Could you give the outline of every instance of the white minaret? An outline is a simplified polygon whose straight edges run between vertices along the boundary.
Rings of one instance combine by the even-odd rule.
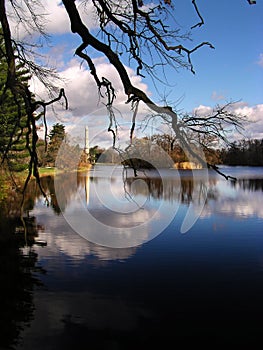
[[[86,126],[85,129],[85,146],[84,150],[86,155],[88,156],[89,154],[89,137],[88,130],[88,126]]]

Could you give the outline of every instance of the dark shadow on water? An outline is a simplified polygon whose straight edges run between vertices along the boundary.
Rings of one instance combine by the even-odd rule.
[[[37,275],[45,272],[38,264],[38,256],[34,249],[34,245],[36,242],[37,233],[40,228],[37,224],[35,218],[25,214],[24,221],[27,230],[26,235],[19,216],[21,199],[19,194],[12,192],[12,198],[9,202],[3,203],[0,209],[0,299],[1,303],[0,310],[0,349],[13,349],[21,340],[21,333],[25,328],[29,327],[31,322],[34,318],[34,303],[33,296],[35,288],[42,285]],[[26,195],[25,207],[27,211],[33,208],[34,204],[34,196]]]
[[[246,345],[255,349],[258,341],[263,340],[262,329],[262,295],[263,289],[262,278],[260,234],[247,239],[246,231],[243,235],[244,243],[235,232],[230,240],[231,232],[212,232],[210,223],[207,219],[199,232],[191,231],[188,236],[179,236],[172,230],[135,250],[110,249],[86,242],[64,230],[63,226],[54,226],[56,231],[49,233],[53,243],[42,256],[47,272],[37,263],[41,255],[36,247],[39,231],[46,229],[39,224],[37,215],[30,214],[41,194],[33,180],[26,196],[24,219],[27,227],[26,238],[19,218],[19,199],[14,197],[0,209],[0,298],[1,302],[0,325],[0,349],[38,349],[57,350],[86,349],[105,350],[118,349],[175,348],[187,345],[209,345],[210,348]],[[179,179],[168,177],[163,179],[159,177],[145,178],[149,193],[145,193],[145,186],[133,186],[134,178],[127,178],[127,188],[142,196],[148,195],[155,200],[163,199],[169,203],[175,201],[188,205],[202,194],[205,186],[208,190],[207,200],[218,201],[219,195],[216,187],[218,179],[213,178],[207,183],[185,175]],[[77,189],[84,189],[87,184],[85,174],[62,174],[56,186],[61,186],[58,200],[54,184],[54,178],[50,176],[41,179],[42,185],[49,197],[52,215],[42,217],[58,222],[68,205],[72,203]],[[241,179],[229,185],[238,190],[263,192],[263,179]],[[83,257],[79,251],[71,255],[65,248],[83,248]],[[90,187],[102,180],[91,176]],[[31,326],[32,330],[21,340],[22,333]],[[119,180],[111,180],[116,186],[120,186]],[[23,348],[23,340],[32,346]],[[41,286],[42,281],[47,282],[47,286]],[[231,227],[235,231],[236,221]]]
[[[0,326],[1,332],[0,345],[10,349],[20,341],[20,332],[25,328],[29,326],[34,317],[34,308],[33,295],[35,287],[42,285],[35,273],[44,272],[37,265],[37,255],[32,247],[28,246],[25,252],[23,251],[24,245],[24,238],[17,237],[15,234],[5,236],[1,229],[0,250],[0,274],[1,284],[0,293],[1,307]],[[9,222],[9,231],[11,225],[15,229],[17,222]]]
[[[239,186],[241,189],[253,192],[258,191],[259,191],[263,192],[263,180],[262,178],[256,179],[258,178],[254,178],[252,179],[240,179],[236,182],[234,182],[232,183],[234,187],[235,187]]]

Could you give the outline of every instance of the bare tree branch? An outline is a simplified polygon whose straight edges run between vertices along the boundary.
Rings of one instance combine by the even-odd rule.
[[[201,15],[195,0],[192,0],[193,5],[198,16],[200,20],[199,22],[191,27],[191,29],[193,29],[197,27],[202,27],[200,26],[204,25],[204,20],[202,16]]]
[[[117,121],[115,117],[113,106],[116,97],[115,88],[105,75],[100,78],[92,58],[91,48],[105,56],[115,69],[121,81],[125,94],[133,112],[130,131],[130,142],[131,144],[135,128],[139,102],[146,104],[151,110],[155,117],[161,117],[164,123],[169,124],[175,135],[189,155],[196,158],[202,165],[206,162],[196,153],[191,144],[186,130],[198,135],[208,135],[227,141],[226,128],[230,126],[239,130],[242,126],[242,118],[238,117],[227,108],[230,106],[218,107],[210,116],[179,116],[177,110],[164,101],[162,106],[154,102],[149,95],[132,83],[125,62],[134,63],[137,74],[143,78],[145,73],[155,79],[161,79],[158,73],[165,70],[165,66],[168,65],[176,70],[181,67],[190,69],[195,74],[191,56],[197,51],[205,47],[215,48],[209,41],[203,41],[189,49],[185,42],[192,38],[189,32],[183,33],[179,26],[173,27],[167,18],[171,18],[172,1],[166,0],[144,4],[142,0],[129,0],[125,1],[107,0],[92,0],[93,7],[96,11],[99,27],[97,34],[90,30],[81,18],[81,8],[72,0],[61,0],[69,17],[72,33],[76,33],[81,38],[82,42],[76,49],[75,54],[86,62],[97,86],[99,95],[107,98],[106,106],[109,118],[108,131],[112,133],[114,148],[117,134]],[[28,138],[27,147],[31,156],[30,173],[38,176],[36,146],[37,139],[36,120],[42,115],[46,127],[46,107],[64,98],[67,109],[68,103],[64,90],[60,90],[58,96],[53,96],[48,102],[34,101],[32,94],[27,87],[17,81],[16,76],[16,61],[24,62],[34,74],[39,75],[43,82],[49,74],[53,74],[52,70],[45,70],[35,64],[34,60],[29,60],[30,48],[12,39],[5,6],[6,1],[0,0],[0,18],[3,31],[8,71],[5,87],[0,98],[0,102],[4,99],[7,89],[11,91],[18,109],[18,120],[22,114],[19,108],[19,98],[23,99],[26,109],[28,124]],[[36,30],[45,37],[44,27],[42,19],[36,12],[36,8],[41,9],[41,5],[34,1],[26,0],[22,6],[17,0],[9,0],[16,16],[20,22],[25,22],[29,17],[32,23],[26,24],[27,31]],[[192,0],[192,4],[200,21],[190,28],[192,29],[203,26],[204,21],[196,1]],[[23,5],[27,9],[23,15]],[[87,4],[87,0],[83,0],[83,4]],[[40,115],[38,112],[41,107]]]
[[[44,196],[46,196],[41,186],[38,168],[37,144],[38,138],[36,120],[37,110],[41,105],[43,109],[42,116],[43,114],[45,121],[46,107],[64,98],[67,108],[68,104],[64,89],[61,89],[58,96],[47,102],[39,101],[35,101],[33,94],[29,89],[28,85],[18,80],[17,75],[17,64],[26,60],[23,47],[19,44],[15,44],[12,38],[4,0],[0,0],[0,21],[2,29],[5,47],[5,54],[8,71],[6,81],[0,97],[0,104],[4,101],[8,92],[11,92],[17,110],[16,123],[10,136],[10,140],[4,152],[1,162],[3,162],[8,159],[8,154],[12,146],[13,138],[22,118],[26,116],[26,125],[27,129],[26,136],[26,148],[29,152],[30,158],[28,169],[28,173],[23,190],[23,195],[30,179],[31,175],[35,176],[37,182]],[[15,1],[11,1],[12,5],[17,11],[18,9]],[[26,0],[26,5],[30,7],[30,2]],[[22,113],[22,105],[24,106],[25,112]],[[32,16],[35,15],[32,11]],[[31,65],[35,68],[34,64]]]

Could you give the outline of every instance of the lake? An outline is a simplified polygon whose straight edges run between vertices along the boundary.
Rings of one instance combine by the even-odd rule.
[[[27,230],[25,235],[13,208],[9,208],[8,217],[2,215],[1,230],[6,239],[0,240],[1,262],[0,266],[1,292],[0,348],[29,349],[139,349],[152,346],[159,348],[175,348],[181,345],[208,345],[212,348],[229,345],[234,346],[246,345],[254,349],[263,336],[263,167],[222,167],[222,171],[237,178],[236,182],[226,180],[211,170],[178,171],[174,169],[140,172],[138,177],[134,178],[133,173],[119,167],[96,165],[91,171],[42,177],[43,190],[49,195],[46,202],[33,180],[26,195],[24,220]]]

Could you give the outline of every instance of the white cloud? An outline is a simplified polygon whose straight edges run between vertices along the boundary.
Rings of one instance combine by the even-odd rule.
[[[238,102],[230,106],[232,112],[238,115],[246,117],[246,122],[244,122],[244,130],[242,135],[238,134],[234,134],[234,138],[263,138],[263,104],[260,104],[253,106],[248,105],[246,102]],[[210,106],[200,105],[193,110],[193,114],[200,116],[210,115],[214,109]]]
[[[54,104],[54,110],[50,108],[47,111],[47,120],[49,125],[56,122],[60,122],[66,125],[66,131],[72,134],[82,134],[84,125],[88,125],[90,129],[91,139],[95,138],[94,140],[95,144],[102,144],[102,142],[112,145],[112,134],[107,132],[109,122],[107,110],[105,105],[107,102],[107,96],[103,97],[99,95],[97,86],[92,75],[85,64],[81,65],[78,59],[74,58],[64,66],[59,75],[63,79],[60,83],[59,87],[64,87],[69,105],[68,111],[58,103]],[[123,89],[122,83],[114,67],[102,58],[97,58],[93,60],[96,67],[98,76],[107,78],[112,84],[115,90],[116,96],[114,106],[116,117],[120,125],[118,134],[120,138],[125,135],[124,139],[129,140],[129,130],[132,116],[131,105],[124,102],[128,101]],[[31,84],[31,88],[38,97],[47,101],[49,98],[45,87],[36,80],[32,80]],[[131,69],[126,67],[132,83],[139,88],[149,94],[147,85],[143,83],[141,77],[136,76],[136,73]],[[145,112],[138,116],[138,120],[142,119],[147,113]]]
[[[67,65],[67,67],[58,74],[62,79],[65,82],[60,84],[64,86],[69,103],[70,110],[75,117],[81,117],[89,114],[94,113],[104,107],[107,102],[106,96],[99,96],[98,89],[93,77],[88,68],[87,70],[84,63],[81,67],[78,59],[72,59]],[[112,84],[114,88],[116,96],[116,108],[127,111],[131,109],[125,104],[127,97],[124,93],[122,83],[114,67],[103,59],[97,57],[94,61],[98,76],[107,78]],[[148,93],[147,85],[142,82],[140,77],[136,76],[135,72],[131,69],[127,68],[132,83],[133,83],[140,89]],[[36,94],[45,98],[47,97],[46,88],[35,81],[31,84]]]
[[[194,108],[193,113],[194,114],[200,116],[209,115],[213,111],[212,107],[208,106],[200,105],[198,107]]]
[[[64,87],[68,99],[70,112],[75,117],[81,117],[93,114],[105,114],[106,109],[104,104],[107,104],[107,97],[99,95],[97,86],[92,75],[90,73],[89,69],[86,69],[85,65],[80,66],[80,62],[76,59],[72,59],[68,64],[66,68],[59,73],[59,75],[62,79],[60,87]],[[106,63],[104,59],[98,58],[94,60],[98,76],[107,78],[112,84],[115,90],[116,97],[115,106],[122,112],[126,112],[130,111],[130,106],[125,104],[127,97],[124,93],[122,83],[113,65]],[[142,82],[140,77],[137,77],[133,69],[127,68],[132,83],[133,83],[140,89],[148,93],[147,85]],[[31,86],[35,93],[43,98],[47,98],[47,93],[45,87],[41,85],[36,81],[32,81]],[[68,113],[64,116],[67,118]]]
[[[236,113],[241,115],[245,115],[247,117],[247,121],[243,124],[245,129],[243,133],[244,137],[247,138],[259,138],[259,139],[263,138],[263,104],[259,104],[254,106],[250,106],[246,104],[242,105],[244,106],[238,106],[235,110]]]
[[[60,34],[70,32],[70,24],[68,16],[64,7],[59,0],[53,1],[44,0],[42,3],[45,8],[45,14],[46,12],[45,18],[46,22],[45,23],[45,28],[48,34],[55,34],[53,33]]]
[[[17,38],[23,39],[30,33],[33,35],[37,33],[34,30],[34,21],[36,20],[38,24],[40,24],[45,33],[50,34],[62,34],[71,32],[69,17],[61,1],[59,0],[52,1],[48,0],[44,0],[40,2],[29,2],[31,7],[30,9],[24,1],[17,2],[16,10],[22,20],[21,22],[9,1],[7,4],[7,9],[11,23],[12,33]],[[97,22],[94,13],[94,7],[91,1],[84,4],[79,0],[76,3],[77,7],[86,7],[82,12],[82,19],[89,29],[97,27]],[[30,11],[38,15],[34,19]]]
[[[70,27],[70,23],[68,15],[63,5],[60,0],[52,1],[44,0],[47,15],[47,23],[46,27],[48,33],[57,34],[66,33],[71,32]],[[97,21],[95,15],[95,11],[94,6],[91,1],[85,2],[78,0],[76,3],[77,7],[81,7],[80,13],[82,14],[82,19],[86,26],[90,29],[97,27]]]

